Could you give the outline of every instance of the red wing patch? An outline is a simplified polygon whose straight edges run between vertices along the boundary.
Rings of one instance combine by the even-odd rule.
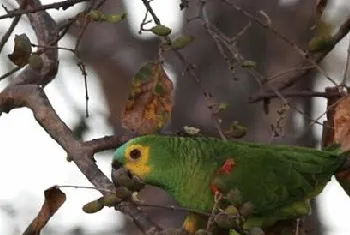
[[[236,165],[236,161],[235,163],[234,159],[227,159],[222,166],[222,167],[217,170],[215,174],[217,175],[221,175],[226,174],[226,175],[230,173],[235,165]],[[220,193],[220,191],[219,187],[216,183],[212,183],[210,187],[212,192],[213,192],[215,196],[216,194]]]
[[[227,159],[221,168],[220,167],[219,173],[225,174],[229,174],[232,170],[232,169],[236,164],[236,162],[232,159]]]
[[[219,188],[215,185],[211,185],[211,189],[214,194],[215,195],[219,193],[220,193],[220,192]]]

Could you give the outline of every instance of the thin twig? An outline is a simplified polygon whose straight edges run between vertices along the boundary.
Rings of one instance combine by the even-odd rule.
[[[199,10],[198,16],[193,19],[199,20],[204,28],[214,41],[221,55],[224,59],[233,77],[235,77],[235,72],[236,68],[242,63],[240,59],[240,54],[233,50],[233,46],[236,42],[247,30],[250,26],[250,23],[243,28],[235,37],[230,38],[225,35],[213,25],[210,23],[206,14],[206,7],[205,9],[206,1],[204,0],[198,0]],[[228,49],[232,57],[238,61],[237,63],[233,63],[233,59],[228,57],[225,52],[224,45]]]
[[[89,96],[88,91],[87,76],[86,67],[82,59],[81,58],[79,50],[80,43],[83,36],[90,22],[91,21],[86,21],[82,28],[81,29],[77,38],[77,40],[75,46],[75,50],[74,48],[75,55],[78,61],[77,63],[79,67],[84,79],[85,93],[85,114],[87,118],[89,115],[88,106]]]
[[[37,45],[37,44],[32,43],[30,44],[34,47],[46,49],[52,49],[63,50],[68,51],[74,53],[74,49],[70,48],[68,48],[56,46],[41,45]]]
[[[188,208],[181,207],[172,205],[165,205],[147,204],[137,204],[138,207],[152,207],[164,209],[168,210],[179,211],[190,212],[207,217],[208,217],[212,214],[205,212]]]
[[[21,17],[21,15],[16,15],[18,16],[15,16],[11,24],[3,36],[2,36],[0,44],[0,54],[4,46],[8,40],[14,30],[16,26],[19,22]],[[27,2],[27,0],[23,0],[22,2],[21,0],[20,7],[18,8],[22,9],[26,6]]]
[[[315,67],[313,66],[306,66],[304,67],[295,67],[288,69],[287,69],[283,71],[266,78],[265,82],[267,82],[272,83],[270,82],[274,80],[277,79],[283,75],[294,72],[300,70],[311,69]]]
[[[301,96],[307,97],[312,96],[323,97],[327,98],[333,95],[339,95],[339,93],[335,94],[331,93],[318,92],[308,91],[294,91],[282,93],[277,89],[270,83],[265,81],[270,81],[290,72],[294,72],[298,70],[302,70],[314,68],[314,66],[306,66],[289,69],[278,74],[272,76],[268,78],[265,78],[253,68],[247,68],[248,72],[254,77],[259,84],[264,80],[266,85],[272,92],[266,92],[267,96],[264,98],[269,98],[278,97],[283,103],[285,105],[303,115],[307,115],[303,111],[294,106],[287,101],[286,97]],[[237,35],[233,40],[228,38],[212,25],[209,22],[204,16],[204,9],[206,1],[204,0],[199,0],[199,8],[200,8],[198,16],[192,19],[201,21],[204,27],[215,42],[218,48],[220,53],[228,64],[231,71],[236,66],[232,66],[223,49],[221,43],[225,45],[226,48],[230,50],[231,53],[238,62],[237,65],[238,65],[244,62],[244,57],[237,51],[239,50],[234,48],[235,42],[239,37]],[[309,120],[320,125],[324,125],[316,120],[315,120],[310,117]],[[246,31],[250,24],[249,24],[239,33],[241,35]],[[267,19],[267,22],[271,22],[271,20]],[[254,100],[250,100],[250,102],[254,102]]]
[[[342,39],[347,35],[350,30],[350,15],[349,15],[339,28],[338,30],[333,36],[330,41],[331,46],[325,48],[322,52],[313,54],[311,55],[316,62],[318,63],[322,61],[323,59],[339,42]],[[282,90],[288,88],[305,75],[312,70],[313,67],[309,68],[304,69],[306,70],[299,70],[294,73],[288,74],[290,76],[287,76],[280,80],[281,82],[273,86],[277,89]],[[255,101],[252,102],[258,102],[264,100],[264,98],[260,96],[267,94],[265,93],[269,91],[269,86],[267,89],[260,92],[254,95],[252,95],[250,99]],[[310,65],[306,60],[299,65],[295,67],[309,67]],[[273,92],[270,91],[272,94]]]
[[[161,24],[159,19],[155,13],[154,13],[153,9],[150,5],[150,1],[148,0],[141,0],[149,13],[150,13],[155,23],[155,24],[159,25]]]
[[[115,192],[111,190],[107,190],[103,188],[99,188],[91,186],[83,186],[67,185],[55,185],[55,187],[62,188],[68,188],[83,189],[89,189],[96,190],[102,192],[100,191],[107,193],[113,193]]]
[[[309,98],[318,97],[327,98],[337,96],[339,96],[340,92],[327,92],[309,91],[300,91],[296,90],[294,91],[288,91],[280,92],[280,94],[284,97],[311,97]],[[261,94],[261,97],[265,99],[269,99],[273,98],[278,97],[275,93],[267,92],[265,94]],[[254,103],[256,101],[254,100],[249,100],[250,103]]]
[[[318,121],[332,109],[343,100],[348,97],[346,96],[342,96],[344,97],[339,98],[337,101],[332,104],[328,106],[327,107],[326,111],[325,111],[320,115],[312,122],[311,121],[310,126],[313,126],[316,122],[317,121]],[[330,96],[329,98],[331,98]]]
[[[290,46],[309,63],[313,66],[322,74],[334,85],[338,85],[326,72],[323,68],[319,66],[315,60],[309,56],[308,52],[307,52],[302,49],[295,43],[276,29],[271,25],[271,21],[268,17],[266,21],[267,22],[264,22],[256,17],[252,14],[241,7],[237,5],[230,0],[223,0],[221,1],[225,2],[231,6],[238,12],[242,14],[246,17],[255,22],[262,27],[267,29],[283,41]],[[267,17],[266,13],[262,15],[266,17]]]
[[[1,16],[0,15],[0,19],[2,19],[11,18],[16,16],[20,16],[24,14],[31,13],[35,13],[41,11],[43,11],[49,9],[57,9],[61,8],[64,10],[75,5],[75,4],[86,1],[90,1],[88,0],[65,0],[65,1],[50,3],[52,4],[42,5],[34,8],[22,9],[17,9],[10,11],[8,11],[8,13]]]
[[[211,213],[207,222],[207,229],[208,231],[212,231],[213,226],[215,218],[219,209],[219,204],[222,198],[222,194],[220,193],[215,193],[214,198],[214,205],[213,205]]]
[[[65,35],[69,30],[72,25],[78,20],[81,15],[84,15],[94,9],[94,4],[93,4],[96,0],[92,1],[90,1],[90,3],[86,9],[81,13],[77,14],[76,16],[71,19],[69,19],[64,23],[60,25],[59,24],[58,31],[60,32],[58,37],[57,38],[53,43],[57,43],[60,39],[64,37]],[[98,4],[97,2],[95,9],[97,9],[101,7],[106,1],[107,0],[101,0]]]
[[[22,68],[18,66],[16,67],[15,67],[1,76],[0,77],[0,81],[4,79],[13,74],[21,69]]]

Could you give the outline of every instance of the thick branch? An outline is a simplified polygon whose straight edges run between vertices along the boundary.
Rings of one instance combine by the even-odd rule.
[[[98,152],[108,150],[113,149],[123,144],[127,139],[123,140],[119,137],[115,136],[104,136],[103,138],[97,139],[93,139],[89,141],[88,140],[85,144],[89,145],[90,147],[94,149],[94,152]]]
[[[115,137],[106,137],[85,142],[75,139],[72,132],[56,113],[45,94],[42,87],[49,83],[56,75],[58,67],[57,52],[57,39],[58,37],[56,24],[49,14],[45,12],[39,0],[27,0],[26,5],[22,12],[35,12],[39,9],[43,9],[36,13],[27,15],[35,33],[38,39],[38,45],[43,47],[39,52],[44,63],[43,67],[40,71],[34,70],[28,66],[0,93],[0,113],[9,111],[16,108],[25,107],[31,109],[35,118],[38,122],[53,139],[64,149],[81,171],[87,178],[101,193],[105,195],[115,190],[115,186],[103,173],[98,167],[93,160],[93,156],[95,152],[117,147],[126,139]],[[122,202],[121,212],[132,217],[136,225],[146,234],[153,234],[161,230],[149,220],[139,208],[135,205],[133,201],[129,200]],[[80,1],[76,0],[69,2],[75,3]],[[20,3],[22,0],[16,0]]]
[[[26,107],[32,110],[34,117],[50,136],[71,156],[73,161],[87,178],[102,194],[106,195],[108,191],[114,191],[116,186],[107,178],[94,162],[92,158],[93,154],[103,148],[105,150],[109,147],[113,147],[120,145],[124,141],[116,137],[108,137],[98,140],[94,140],[86,142],[82,142],[74,138],[72,132],[69,128],[60,118],[56,113],[42,89],[36,85],[22,85],[9,87],[0,93],[0,112],[8,112],[12,109],[22,107]],[[159,231],[159,228],[153,224],[135,204],[131,201],[123,201],[120,207],[120,211],[132,217],[136,225],[146,234],[153,234]],[[105,144],[100,147],[96,144],[105,142]]]

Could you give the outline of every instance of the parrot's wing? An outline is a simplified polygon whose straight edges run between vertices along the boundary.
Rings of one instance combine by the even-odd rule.
[[[232,158],[225,156],[226,160],[224,162],[214,175],[212,187],[216,187],[224,193],[236,188],[241,194],[245,202],[251,202],[255,208],[254,212],[258,214],[264,214],[305,199],[313,197],[319,193],[330,179],[336,169],[341,165],[342,161],[338,160],[336,155],[332,155],[331,152],[313,150],[295,147],[291,147],[252,145],[236,145],[230,152]]]

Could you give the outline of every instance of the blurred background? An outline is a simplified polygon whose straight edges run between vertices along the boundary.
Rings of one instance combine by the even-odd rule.
[[[146,10],[140,0],[113,1],[109,0],[100,9],[106,13],[128,12],[127,19],[117,24],[91,23],[82,39],[81,52],[88,71],[89,117],[85,119],[85,98],[84,81],[73,54],[64,50],[59,51],[60,68],[56,79],[47,86],[45,90],[53,106],[62,119],[85,140],[111,134],[120,135],[124,133],[120,123],[120,114],[124,107],[132,77],[145,62],[158,59],[159,40],[150,33],[137,34]],[[172,28],[172,37],[190,33],[196,40],[182,51],[188,61],[195,64],[202,86],[213,94],[215,100],[230,104],[221,116],[224,126],[236,121],[249,128],[244,139],[256,142],[275,143],[310,146],[320,148],[322,126],[310,122],[326,112],[326,100],[321,98],[298,98],[288,99],[294,106],[303,111],[305,116],[290,108],[283,122],[284,127],[279,138],[272,138],[271,125],[276,125],[278,118],[277,111],[282,104],[277,98],[271,102],[269,115],[264,114],[262,103],[249,104],[248,97],[259,90],[259,84],[243,69],[232,75],[212,39],[198,22],[187,23],[187,19],[197,15],[196,6],[192,2],[190,10],[180,11],[178,0],[154,0],[151,4],[162,23]],[[38,212],[43,201],[43,190],[54,185],[91,186],[75,165],[66,161],[66,153],[36,122],[28,109],[18,109],[0,117],[0,141],[1,145],[0,168],[0,234],[9,235],[22,233]],[[84,204],[100,196],[95,190],[62,188],[67,195],[67,201],[46,226],[42,234],[87,235],[137,234],[137,230],[122,214],[111,209],[105,209],[95,214],[86,214],[81,209]],[[191,77],[183,73],[183,66],[172,53],[165,53],[166,69],[175,86],[175,105],[173,109],[172,119],[166,128],[166,132],[174,132],[185,126],[196,126],[209,135],[218,135],[201,91]],[[265,11],[277,29],[302,48],[307,48],[308,43],[315,33],[311,28],[315,21],[314,7],[316,0],[305,1],[289,0],[246,0],[238,3],[251,12]],[[257,70],[267,77],[286,70],[302,60],[295,50],[261,27],[253,24],[240,39],[237,45],[245,59],[257,61]],[[315,210],[306,222],[311,234],[334,235],[350,235],[350,200],[336,182],[332,181],[314,203]],[[208,19],[228,36],[235,36],[249,21],[217,1],[208,1]],[[349,36],[340,42],[321,64],[330,76],[339,83],[343,75]],[[346,0],[330,1],[322,19],[326,30],[333,33],[350,12],[350,2]],[[6,56],[12,52],[14,34],[26,33],[33,43],[37,41],[26,18],[23,17],[0,56],[0,73],[3,74],[14,67]],[[159,209],[147,209],[153,220],[165,227],[180,227],[185,214]],[[330,83],[323,77],[314,72],[307,75],[290,89],[323,91]],[[163,191],[148,186],[141,194],[141,198],[149,203],[176,204]],[[85,4],[81,3],[65,11],[49,10],[50,15],[59,23],[85,9]],[[58,46],[73,48],[80,29],[76,24],[60,42]],[[97,154],[96,159],[100,168],[109,176],[112,151]],[[0,35],[4,33],[11,23],[11,19],[0,20]],[[18,7],[13,0],[1,0],[5,7]],[[1,89],[7,85],[7,79],[0,82]],[[55,1],[42,0],[44,5]],[[0,8],[0,15],[5,14],[4,10]],[[319,121],[325,120],[324,115]]]

